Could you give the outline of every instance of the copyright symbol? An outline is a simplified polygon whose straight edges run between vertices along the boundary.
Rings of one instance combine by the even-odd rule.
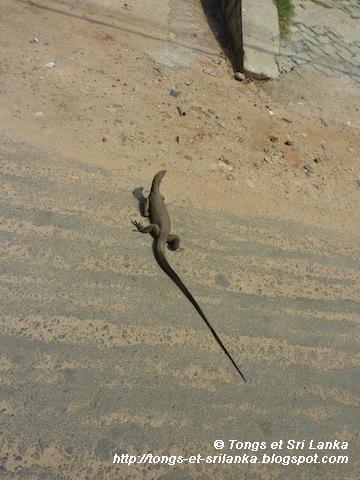
[[[215,439],[214,444],[215,449],[223,449],[224,447],[224,441],[220,440],[216,440]]]

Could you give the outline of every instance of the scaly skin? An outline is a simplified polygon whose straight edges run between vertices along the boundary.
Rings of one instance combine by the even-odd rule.
[[[135,221],[132,222],[139,232],[144,233],[150,233],[154,239],[154,255],[158,264],[161,268],[174,282],[189,300],[205,322],[215,338],[219,345],[232,363],[245,382],[247,381],[244,376],[226,348],[194,298],[174,270],[170,267],[165,254],[166,243],[171,250],[176,250],[179,248],[180,240],[178,236],[171,233],[171,223],[169,215],[164,202],[164,198],[161,194],[159,188],[162,179],[165,175],[167,171],[163,170],[157,173],[154,178],[149,196],[145,201],[143,216],[149,218],[151,223],[145,227],[139,222]]]

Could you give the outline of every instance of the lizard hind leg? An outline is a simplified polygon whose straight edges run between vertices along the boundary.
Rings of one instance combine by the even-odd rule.
[[[179,236],[174,234],[170,234],[169,236],[168,234],[167,242],[168,248],[173,251],[180,249],[180,238]]]

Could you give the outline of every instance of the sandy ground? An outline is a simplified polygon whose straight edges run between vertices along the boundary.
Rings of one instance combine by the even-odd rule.
[[[2,424],[1,478],[168,479],[240,478],[281,479],[354,478],[359,441],[354,419],[359,403],[356,378],[359,345],[360,185],[359,89],[346,78],[329,78],[302,68],[270,83],[237,82],[197,3],[189,0],[184,11],[174,6],[161,22],[137,10],[139,2],[127,2],[121,12],[78,10],[57,2],[1,1],[0,120],[1,154],[1,339],[0,376]],[[271,442],[280,439],[348,440],[349,465],[287,467],[276,465],[112,466],[111,453],[218,454],[212,445],[215,438]],[[151,254],[151,239],[133,232],[129,219],[139,217],[136,187],[148,190],[153,174],[164,167],[168,171],[163,187],[176,232],[182,236],[184,251],[168,255],[172,264],[196,296],[250,381],[243,385],[193,309],[158,268]],[[181,93],[176,97],[169,94],[172,88]]]

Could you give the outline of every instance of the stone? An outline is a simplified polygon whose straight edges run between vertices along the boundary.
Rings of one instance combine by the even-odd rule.
[[[243,81],[247,79],[246,78],[245,75],[241,72],[237,71],[236,73],[235,71],[234,78],[239,81]]]
[[[293,143],[292,139],[291,139],[290,135],[286,135],[285,145],[291,146]]]

